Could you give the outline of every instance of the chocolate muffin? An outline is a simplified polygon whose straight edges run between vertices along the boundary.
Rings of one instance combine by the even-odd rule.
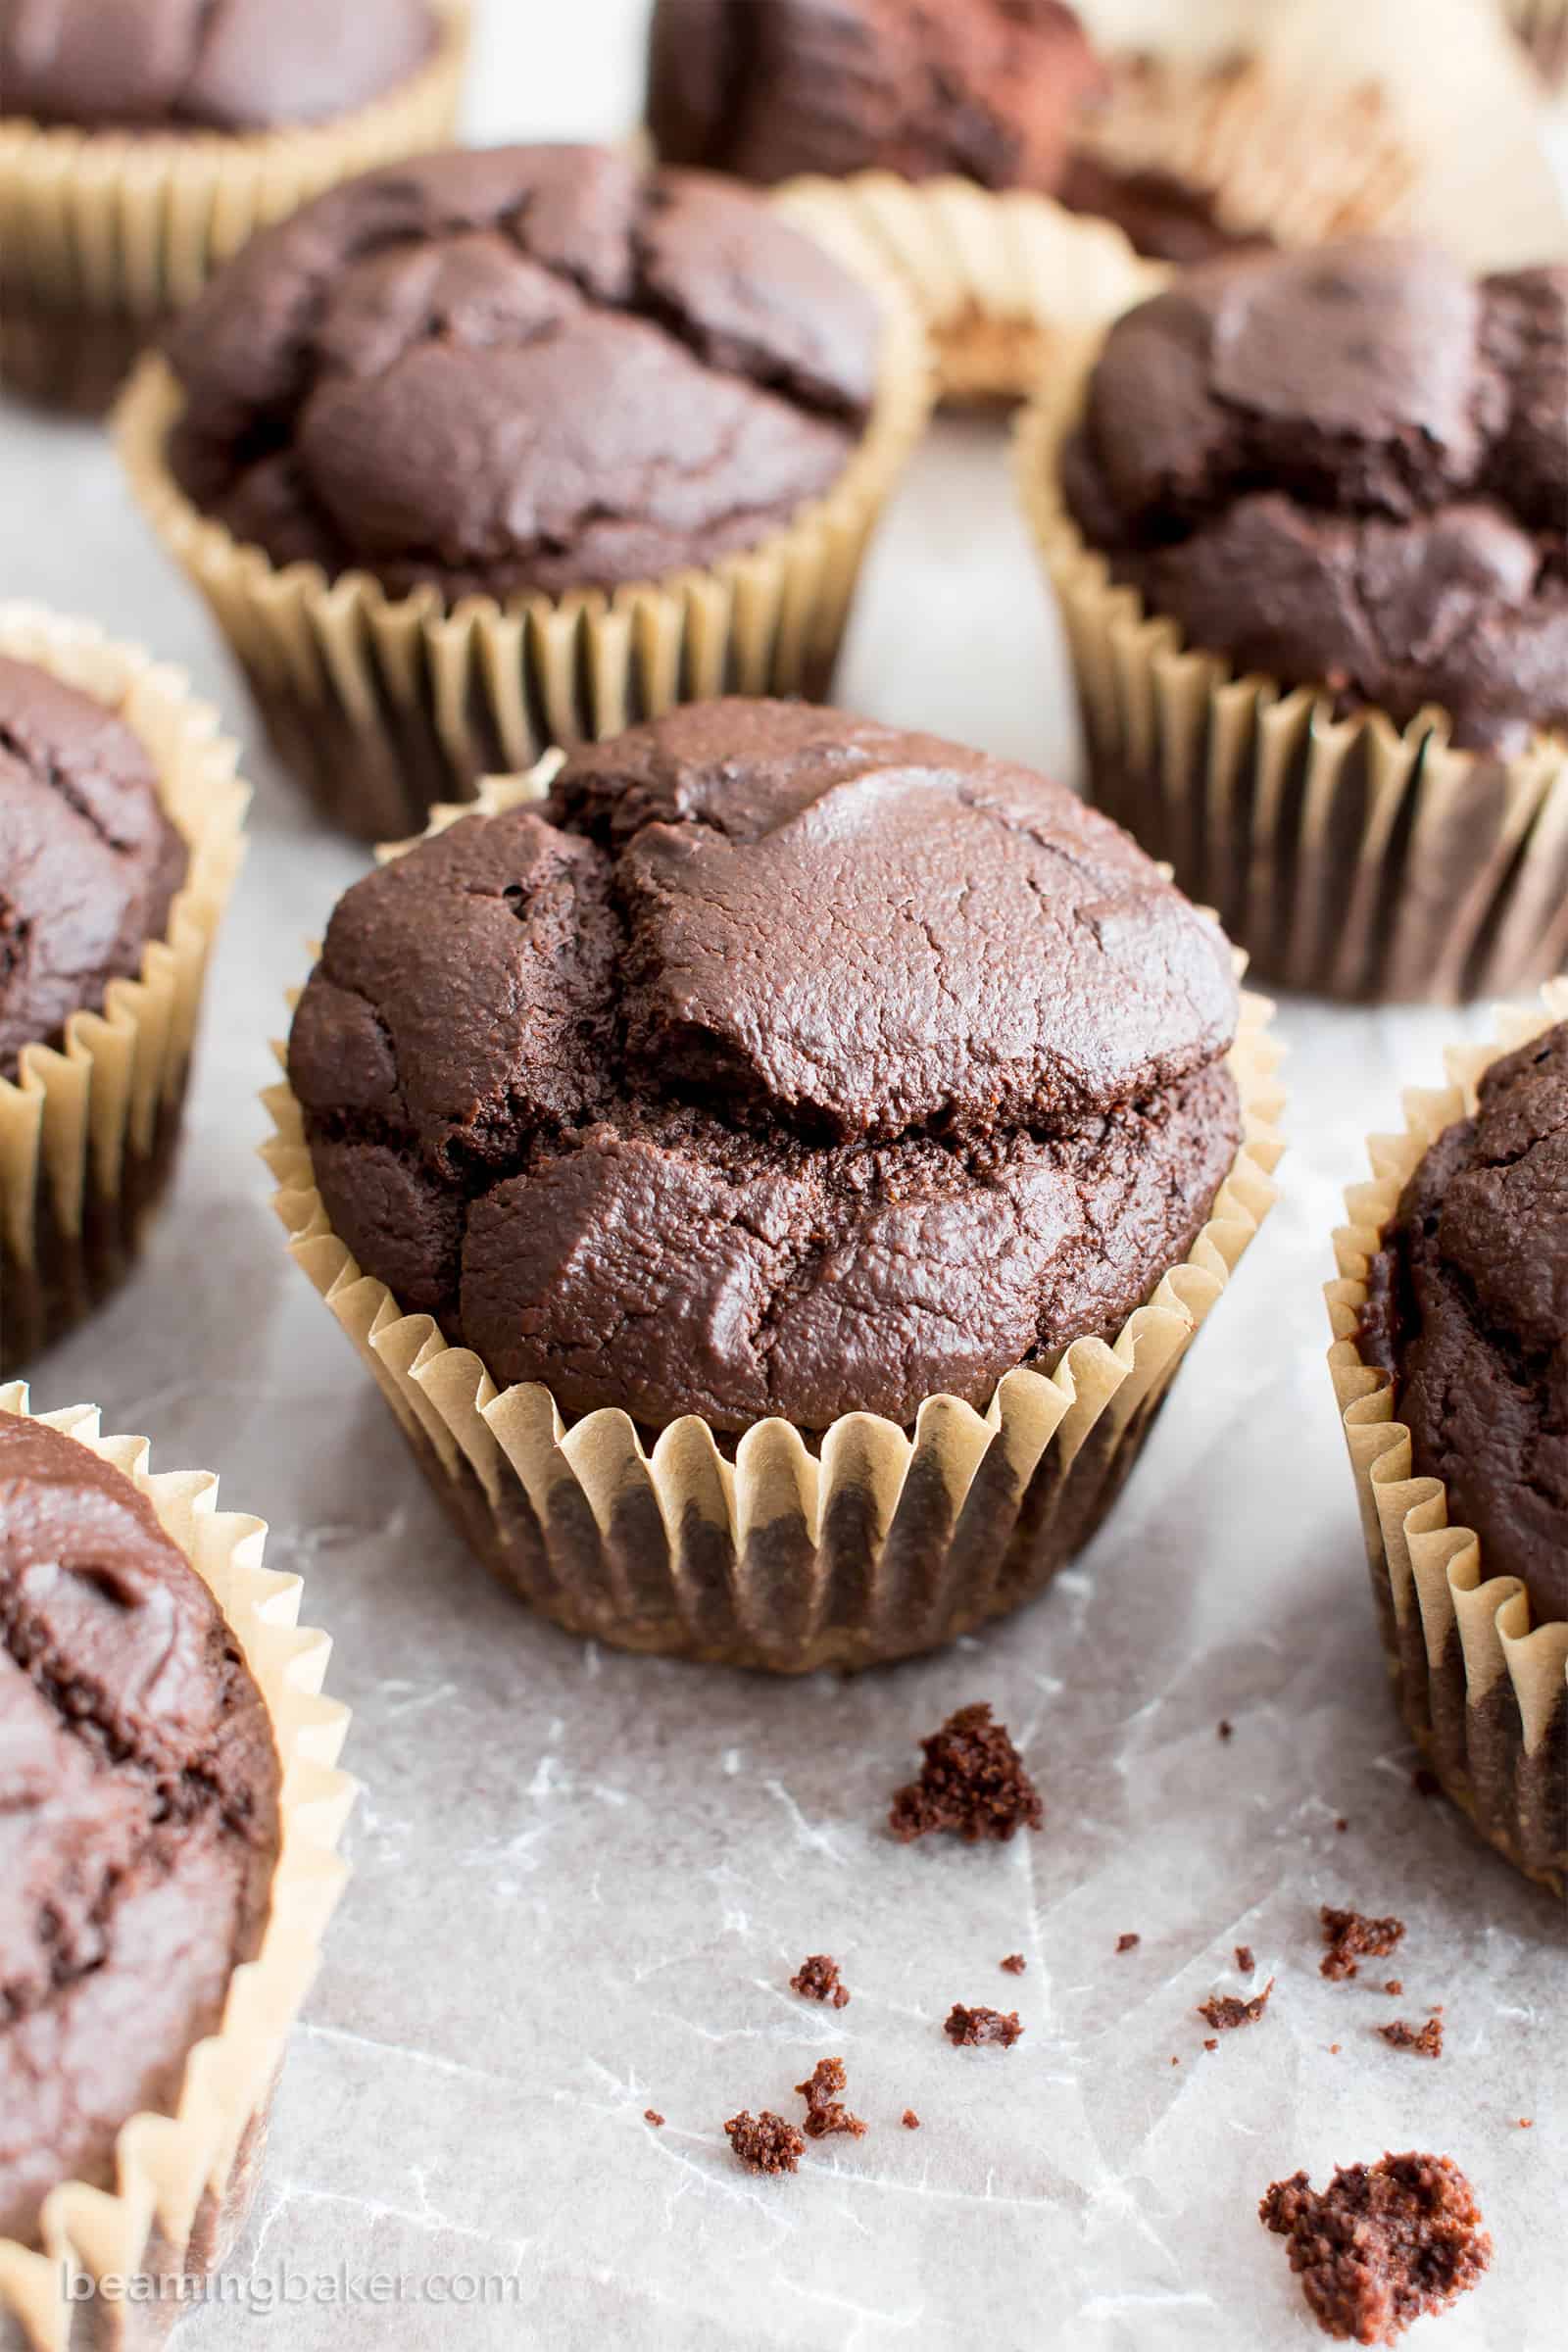
[[[190,2049],[219,2027],[234,1969],[260,1949],[279,1849],[280,1772],[266,1704],[213,1597],[130,1481],[71,1436],[5,1412],[0,1424],[0,2236],[38,2245],[40,2201],[63,2180],[113,2186],[117,2133],[132,2114],[175,2112]]]
[[[81,1009],[101,1010],[110,979],[138,974],[148,943],[163,936],[187,870],[187,847],[165,808],[149,752],[116,712],[37,665],[0,655],[0,1077],[17,1079],[21,1048],[32,1042],[59,1047],[70,1015]]]
[[[1235,1156],[1242,1125],[1226,1054],[1238,1028],[1238,996],[1227,944],[1117,829],[1040,775],[952,745],[806,706],[733,700],[693,707],[568,757],[544,803],[452,824],[353,887],[340,903],[293,1024],[288,1063],[322,1201],[360,1265],[480,1355],[498,1383],[544,1382],[568,1416],[615,1405],[652,1430],[693,1413],[726,1434],[775,1414],[809,1434],[856,1410],[910,1425],[923,1397],[942,1391],[982,1408],[1012,1366],[1052,1362],[1079,1335],[1113,1334],[1192,1244]]]
[[[357,109],[416,73],[435,45],[436,21],[426,0],[356,0],[352,7],[322,8],[317,0],[9,0],[0,20],[0,111],[44,124],[99,129],[250,131],[314,122]]]
[[[1308,252],[1236,258],[1203,266],[1113,325],[1090,379],[1084,416],[1062,454],[1062,485],[1077,528],[1153,612],[1176,620],[1191,645],[1289,684],[1322,684],[1343,710],[1381,709],[1401,729],[1431,704],[1448,712],[1453,744],[1507,756],[1568,717],[1568,267],[1514,270],[1474,281],[1439,250],[1416,243],[1360,241]]]
[[[1568,1330],[1568,1022],[1493,1062],[1481,1081],[1476,1114],[1446,1127],[1410,1176],[1369,1273],[1358,1342],[1362,1356],[1392,1379],[1394,1417],[1409,1427],[1414,1473],[1445,1482],[1449,1523],[1473,1528],[1481,1540],[1484,1572],[1522,1579],[1538,1619],[1568,1621],[1568,1422],[1563,1390]]]
[[[655,578],[759,543],[841,476],[865,424],[876,388],[880,317],[870,292],[760,200],[698,174],[642,172],[618,154],[568,145],[448,154],[355,180],[252,242],[182,319],[169,346],[185,404],[169,451],[175,478],[195,504],[281,564],[308,558],[330,575],[364,568],[397,596],[429,582],[446,598],[551,594]]]

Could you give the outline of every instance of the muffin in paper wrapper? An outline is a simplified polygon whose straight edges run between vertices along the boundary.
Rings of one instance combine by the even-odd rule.
[[[809,176],[786,183],[785,194],[826,204],[836,196],[910,287],[922,307],[937,355],[940,398],[956,404],[1016,399],[1031,391],[1048,364],[1054,335],[1098,328],[1167,281],[1168,266],[1139,257],[1119,226],[1033,192],[988,190],[961,176],[911,182],[888,172],[868,171],[838,179]],[[1205,193],[1225,233],[1294,243],[1395,227],[1405,218],[1415,174],[1413,156],[1375,95],[1363,91],[1350,99],[1306,93],[1255,63],[1241,67],[1141,57],[1114,63],[1112,97],[1087,122],[1079,144],[1084,161],[1112,174],[1152,174]]]
[[[1019,418],[1015,443],[1019,489],[1043,563],[1059,602],[1082,708],[1091,796],[1219,918],[1263,981],[1345,1001],[1450,1003],[1530,989],[1568,961],[1568,737],[1539,730],[1515,757],[1454,749],[1444,711],[1432,706],[1401,729],[1375,708],[1339,719],[1325,691],[1234,672],[1223,657],[1187,647],[1176,621],[1148,612],[1137,590],[1111,582],[1106,557],[1087,546],[1060,494],[1058,454],[1079,417],[1099,343],[1080,342]]]
[[[1443,1130],[1475,1111],[1479,1080],[1492,1062],[1568,1017],[1568,979],[1547,985],[1538,1006],[1502,1011],[1495,1044],[1448,1050],[1446,1087],[1406,1093],[1404,1132],[1368,1140],[1373,1178],[1347,1191],[1348,1224],[1334,1234],[1338,1277],[1325,1290],[1335,1338],[1328,1358],[1353,1473],[1385,1656],[1399,1712],[1446,1794],[1466,1812],[1482,1835],[1519,1869],[1562,1896],[1568,1892],[1568,1621],[1535,1622],[1527,1588],[1513,1575],[1488,1576],[1478,1537],[1449,1521],[1445,1482],[1414,1474],[1409,1430],[1396,1418],[1395,1391],[1385,1371],[1363,1360],[1357,1340],[1369,1267],[1410,1174]]]
[[[431,1315],[404,1313],[386,1285],[364,1273],[334,1231],[317,1190],[299,1105],[286,1082],[266,1095],[276,1133],[265,1149],[290,1249],[377,1380],[434,1491],[474,1552],[507,1584],[564,1628],[625,1648],[783,1672],[860,1667],[929,1650],[1033,1597],[1093,1534],[1129,1473],[1183,1356],[1273,1202],[1280,1102],[1267,1002],[1246,994],[1231,1060],[1241,1096],[1244,1140],[1200,1235],[1115,1337],[1074,1341],[1051,1367],[1007,1372],[984,1414],[945,1394],[923,1399],[910,1434],[876,1414],[851,1413],[809,1437],[778,1417],[754,1423],[735,1444],[693,1415],[670,1424],[648,1449],[625,1412],[600,1408],[567,1425],[546,1385],[496,1386],[476,1352],[447,1344]],[[487,779],[478,812],[491,815],[545,793],[556,760],[526,776]],[[448,807],[433,812],[432,832],[474,810]]]
[[[437,34],[431,55],[414,74],[352,112],[320,122],[233,135],[201,129],[134,132],[43,126],[19,117],[0,121],[0,381],[37,402],[94,416],[107,410],[138,354],[251,234],[342,179],[448,142],[455,129],[466,58],[470,0],[431,0]]]
[[[185,500],[166,465],[165,446],[182,398],[164,361],[143,360],[120,407],[117,432],[133,490],[155,529],[203,593],[243,668],[273,746],[329,819],[367,840],[398,838],[421,826],[433,805],[473,800],[484,773],[529,767],[551,744],[612,735],[681,703],[731,693],[825,699],[869,530],[930,414],[930,356],[915,307],[852,215],[808,188],[778,200],[798,225],[876,290],[884,318],[878,388],[867,427],[834,485],[758,546],[653,582],[507,601],[469,595],[449,608],[433,585],[394,600],[366,572],[349,570],[331,582],[311,563],[278,567]]]
[[[183,674],[79,621],[25,605],[0,603],[0,654],[33,662],[119,712],[148,751],[165,808],[188,846],[188,870],[162,939],[147,944],[139,976],[109,981],[102,1011],[79,1010],[67,1020],[62,1046],[24,1045],[15,1081],[0,1077],[0,1374],[20,1368],[98,1303],[125,1276],[138,1251],[142,1232],[173,1170],[190,1057],[211,949],[241,858],[248,787],[236,777],[237,747],[220,735],[217,712],[191,696]]]
[[[234,1968],[220,2030],[191,2048],[176,2113],[129,2117],[118,2135],[115,2188],[64,2180],[43,2200],[36,2247],[0,2237],[0,2352],[139,2352],[162,2343],[189,2296],[224,2258],[243,2223],[261,2170],[270,2103],[288,2034],[315,1976],[322,1936],[348,1872],[337,1850],[357,1785],[336,1767],[349,1720],[348,1709],[321,1693],[331,1643],[325,1634],[298,1626],[302,1580],[264,1567],[265,1521],[217,1508],[218,1480],[211,1472],[153,1472],[147,1440],[101,1436],[97,1407],[80,1406],[35,1417],[78,1442],[127,1475],[214,1596],[239,1643],[268,1710],[281,1773],[278,1851],[263,1941],[256,1957]],[[28,1415],[27,1389],[17,1383],[0,1386],[0,1412]]]

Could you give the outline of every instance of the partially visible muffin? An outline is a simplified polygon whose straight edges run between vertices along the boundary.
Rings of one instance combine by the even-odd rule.
[[[353,887],[340,903],[293,1023],[288,1061],[322,1201],[361,1267],[479,1354],[498,1383],[545,1382],[569,1416],[613,1404],[651,1428],[696,1413],[724,1433],[775,1414],[811,1433],[858,1409],[908,1424],[925,1395],[946,1391],[981,1407],[1012,1366],[1052,1360],[1076,1336],[1113,1333],[1190,1248],[1237,1152],[1242,1123],[1227,1056],[1239,1016],[1228,946],[1119,830],[1041,775],[940,741],[800,705],[725,701],[693,707],[570,756],[545,803],[457,821]]]
[[[196,505],[282,565],[304,557],[333,575],[367,569],[395,595],[431,582],[448,598],[564,592],[655,578],[757,544],[835,483],[862,435],[876,390],[881,325],[875,297],[833,258],[753,194],[696,174],[641,172],[623,156],[587,147],[542,146],[446,154],[352,181],[249,244],[182,319],[169,345],[185,402],[169,453],[176,480]]]
[[[1367,242],[1207,263],[1115,323],[1090,378],[1085,415],[1062,456],[1062,484],[1078,529],[1153,612],[1177,620],[1190,644],[1290,684],[1323,684],[1346,710],[1374,707],[1402,727],[1432,703],[1448,711],[1455,744],[1506,754],[1568,722],[1568,270],[1561,265],[1471,278],[1440,250],[1408,241]]]
[[[257,1954],[267,1923],[279,1843],[280,1770],[267,1707],[216,1600],[127,1478],[70,1436],[6,1411],[0,1430],[0,2236],[38,2246],[41,2200],[62,2180],[115,2185],[117,2134],[132,2115],[176,2113],[189,2052],[220,2023],[234,1969]]]
[[[1560,1024],[1491,1064],[1481,1082],[1476,1114],[1444,1130],[1410,1176],[1369,1272],[1358,1339],[1361,1355],[1392,1380],[1394,1417],[1410,1428],[1413,1472],[1445,1482],[1449,1522],[1477,1532],[1487,1576],[1515,1575],[1526,1584],[1537,1619],[1568,1621],[1568,1024]]]
[[[138,974],[148,943],[163,936],[188,865],[187,847],[165,808],[148,749],[117,713],[34,663],[0,656],[0,1077],[17,1078],[21,1049],[31,1042],[58,1046],[73,1012],[101,1009],[110,979]]]
[[[322,7],[319,0],[9,0],[0,17],[0,113],[46,124],[97,129],[247,131],[313,122],[359,108],[416,72],[434,48],[437,22],[427,0],[355,0],[352,6]]]

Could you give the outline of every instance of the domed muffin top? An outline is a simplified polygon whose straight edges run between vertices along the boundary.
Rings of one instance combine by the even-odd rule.
[[[1410,1428],[1416,1473],[1446,1481],[1450,1523],[1472,1527],[1481,1537],[1485,1574],[1519,1576],[1529,1588],[1538,1617],[1568,1621],[1568,1024],[1562,1024],[1494,1062],[1482,1079],[1477,1114],[1445,1130],[1416,1166],[1373,1268],[1361,1338],[1362,1351],[1394,1380],[1396,1415]]]
[[[983,1402],[1003,1371],[1085,1332],[1114,1328],[1191,1244],[1237,1146],[1235,1088],[1224,1065],[1239,1003],[1226,944],[1117,828],[1040,776],[949,744],[795,704],[698,705],[569,757],[546,804],[460,821],[354,887],[340,903],[294,1024],[289,1068],[332,1221],[365,1267],[479,1350],[498,1379],[545,1379],[571,1411],[610,1401],[656,1425],[694,1410],[728,1428],[776,1410],[811,1429],[856,1406],[905,1419],[938,1387]]]
[[[142,2108],[173,2113],[189,2049],[219,2026],[233,1967],[259,1948],[278,1844],[279,1767],[264,1701],[211,1594],[129,1480],[74,1439],[33,1421],[0,1413],[0,2075],[6,2129],[0,2135],[0,2234],[36,2244],[39,2201],[63,2179],[112,2184],[118,2129]]]
[[[881,320],[872,293],[760,197],[700,174],[641,172],[623,157],[588,147],[530,147],[448,154],[379,171],[329,192],[247,245],[180,319],[170,348],[187,402],[170,449],[175,474],[194,501],[280,563],[309,557],[331,573],[363,566],[397,594],[429,579],[449,594],[568,590],[651,578],[758,543],[836,480],[861,432],[875,394]]]
[[[1067,168],[1075,120],[1086,99],[1102,91],[1104,76],[1074,11],[1057,0],[942,0],[941,6],[911,5],[911,0],[657,0],[650,36],[647,119],[660,153],[670,162],[706,166],[765,183],[807,171],[838,174],[878,167],[917,179],[953,172],[989,186],[1054,190]]]
[[[1568,715],[1568,267],[1510,271],[1474,281],[1438,249],[1404,241],[1367,241],[1205,264],[1115,323],[1092,375],[1084,419],[1063,458],[1068,504],[1087,538],[1197,645],[1291,682],[1324,682],[1348,703],[1382,707],[1401,725],[1432,702],[1449,710],[1457,743],[1508,750]]]
[[[312,122],[351,112],[414,74],[434,46],[435,23],[427,0],[348,0],[334,7],[318,0],[8,0],[0,13],[0,113],[87,128],[203,129],[236,133]]]
[[[0,656],[0,1077],[16,1078],[20,1049],[32,1041],[58,1045],[70,1014],[81,1008],[100,1009],[109,979],[138,973],[145,946],[167,930],[172,904],[187,873],[186,846],[162,806],[149,754],[132,729],[99,703],[33,664]]]

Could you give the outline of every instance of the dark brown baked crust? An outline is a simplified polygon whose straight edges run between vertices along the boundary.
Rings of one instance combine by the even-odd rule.
[[[1192,1245],[1240,1140],[1235,1084],[1223,1062],[1239,1009],[1226,944],[1116,828],[1046,779],[947,744],[799,705],[733,701],[692,707],[570,757],[546,807],[462,821],[358,884],[341,901],[293,1026],[289,1065],[327,1211],[361,1265],[479,1353],[498,1382],[545,1381],[568,1414],[613,1403],[651,1427],[694,1411],[725,1431],[776,1413],[812,1432],[856,1408],[909,1422],[922,1396],[943,1389],[983,1406],[1004,1370],[1119,1324]]]
[[[116,2134],[132,2113],[174,2111],[190,2047],[220,2024],[233,1969],[259,1948],[278,1844],[279,1769],[265,1704],[214,1599],[126,1478],[69,1437],[24,1419],[0,1414],[0,2234],[35,2243],[39,2201],[62,2179],[112,2184]]]
[[[1259,2218],[1267,2229],[1287,2238],[1291,2267],[1300,2278],[1303,2296],[1326,2335],[1366,2345],[1391,2344],[1420,2316],[1441,2312],[1477,2283],[1490,2264],[1493,2248],[1470,2183],[1451,2158],[1411,2151],[1338,2170],[1325,2192],[1314,2191],[1304,2171],[1272,2184],[1259,2203]]]
[[[1105,87],[1105,76],[1072,9],[1055,0],[943,0],[937,7],[886,0],[657,0],[650,31],[647,120],[660,154],[669,162],[712,168],[765,184],[808,171],[835,175],[880,167],[916,180],[952,172],[990,186],[1054,190],[1063,176],[1079,110]]]
[[[367,568],[396,595],[430,581],[447,597],[566,591],[653,578],[759,543],[836,480],[859,437],[874,397],[881,324],[872,293],[760,197],[703,174],[641,172],[624,157],[590,147],[539,146],[446,154],[381,170],[331,191],[245,246],[177,323],[168,345],[187,401],[169,453],[177,479],[194,502],[280,564],[309,558],[330,573]]]
[[[30,1042],[59,1044],[69,1015],[81,1008],[101,1009],[108,980],[137,973],[148,942],[166,933],[173,898],[186,877],[187,848],[162,806],[150,755],[135,733],[104,706],[33,664],[0,656],[0,1076],[16,1078],[20,1049]]]
[[[352,0],[352,4],[322,6],[322,0],[8,0],[0,13],[0,105],[7,116],[90,128],[211,130],[235,133],[311,122],[351,112],[412,76],[433,49],[436,25],[427,0]]]
[[[1415,1168],[1371,1268],[1359,1341],[1362,1354],[1393,1379],[1396,1416],[1410,1429],[1414,1471],[1445,1481],[1449,1523],[1471,1527],[1480,1537],[1486,1574],[1521,1577],[1539,1619],[1568,1620],[1568,1024],[1561,1024],[1494,1063],[1482,1078],[1477,1115],[1446,1128]]]
[[[1155,611],[1177,619],[1191,644],[1291,683],[1325,683],[1347,707],[1373,705],[1403,726],[1428,703],[1447,709],[1457,744],[1510,751],[1568,716],[1568,267],[1516,270],[1474,282],[1435,247],[1368,240],[1298,252],[1241,256],[1203,266],[1116,322],[1092,376],[1084,421],[1063,455],[1064,486],[1078,526]]]

